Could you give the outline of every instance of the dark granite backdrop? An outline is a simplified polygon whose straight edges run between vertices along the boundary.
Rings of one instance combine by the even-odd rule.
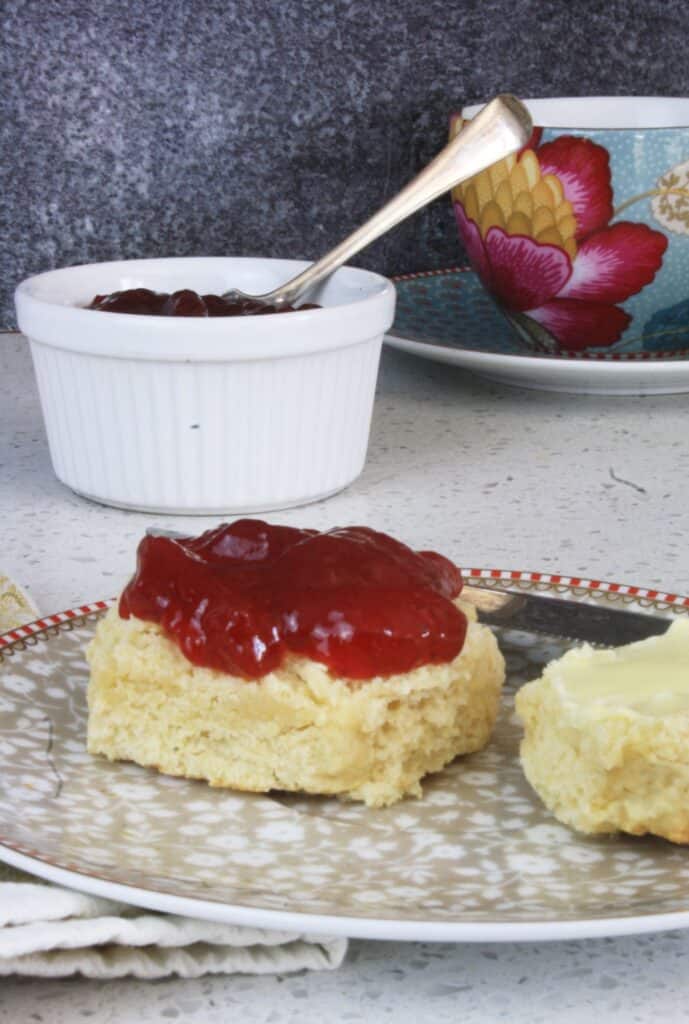
[[[689,94],[689,2],[682,0],[310,0],[100,0],[4,0],[0,6],[2,72],[0,127],[2,162],[0,201],[2,220],[0,323],[13,326],[12,289],[27,274],[60,265],[123,257],[194,254],[260,254],[310,258],[318,255],[371,213],[443,145],[449,109],[505,89],[522,95]],[[447,200],[439,200],[360,255],[360,264],[389,273],[453,265],[460,257]]]

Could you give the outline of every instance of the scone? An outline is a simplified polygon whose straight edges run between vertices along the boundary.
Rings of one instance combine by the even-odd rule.
[[[584,833],[652,833],[677,843],[689,843],[689,619],[677,619],[663,635],[614,649],[595,650],[586,645],[569,651],[561,658],[547,665],[541,678],[522,687],[516,697],[516,710],[525,727],[520,756],[526,777],[549,809],[559,820]]]
[[[383,534],[362,527],[317,534],[243,519],[193,539],[146,538],[140,546],[137,572],[115,607],[100,622],[87,654],[90,664],[88,750],[115,760],[131,760],[173,775],[207,780],[211,785],[258,792],[278,790],[337,795],[381,807],[409,794],[421,795],[420,779],[462,754],[479,750],[488,742],[497,714],[505,667],[491,630],[476,622],[472,608],[461,609],[459,571],[440,555],[414,552]]]

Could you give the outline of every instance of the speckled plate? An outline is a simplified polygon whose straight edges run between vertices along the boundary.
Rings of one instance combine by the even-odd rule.
[[[673,355],[660,352],[627,353],[620,351],[579,355],[537,355],[529,350],[489,298],[473,271],[466,267],[396,277],[397,305],[395,321],[385,340],[388,345],[421,357],[467,369],[497,382],[531,389],[607,395],[671,394],[689,392],[689,355],[685,352]]]
[[[44,619],[0,636],[0,859],[63,885],[154,909],[258,927],[389,939],[462,940],[532,940],[636,933],[689,925],[689,851],[652,838],[576,836],[548,814],[523,778],[518,761],[519,729],[512,712],[512,692],[567,644],[524,633],[503,633],[500,640],[508,662],[508,689],[493,740],[483,752],[459,760],[424,784],[425,796],[380,811],[324,798],[250,795],[212,789],[201,783],[166,777],[132,764],[113,764],[85,753],[87,668],[82,651],[109,602],[100,602]],[[534,573],[464,570],[489,585],[542,590],[552,595],[651,610],[671,618],[689,611],[689,599],[632,587]]]

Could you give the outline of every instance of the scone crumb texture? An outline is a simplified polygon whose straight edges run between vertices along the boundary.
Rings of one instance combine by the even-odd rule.
[[[213,786],[257,792],[276,790],[338,795],[374,806],[388,805],[407,795],[421,795],[420,780],[429,772],[438,771],[458,755],[480,750],[488,741],[496,719],[505,666],[491,630],[471,620],[461,653],[449,663],[423,666],[401,675],[381,677],[355,684],[331,675],[324,666],[310,659],[292,657],[279,669],[253,682],[190,663],[155,623],[123,618],[112,608],[100,623],[86,654],[90,663],[88,750],[115,760],[130,760],[172,775],[206,780]]]
[[[516,697],[516,710],[525,728],[520,753],[525,776],[543,801],[559,820],[584,833],[606,833],[655,834],[677,843],[689,843],[689,619],[675,619],[663,635],[613,649],[595,650],[587,645],[573,649],[547,665],[541,677],[521,688]]]

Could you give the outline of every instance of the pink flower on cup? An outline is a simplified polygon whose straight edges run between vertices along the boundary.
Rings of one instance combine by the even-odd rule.
[[[522,333],[542,348],[574,352],[585,348],[609,346],[617,342],[633,318],[619,304],[640,291],[655,278],[668,243],[665,235],[642,224],[623,221],[610,224],[614,212],[608,150],[588,139],[564,135],[540,146],[541,131],[537,129],[526,148],[466,181],[453,190],[454,207],[460,234],[471,262],[486,287]],[[462,126],[459,119],[452,127],[455,132]]]

